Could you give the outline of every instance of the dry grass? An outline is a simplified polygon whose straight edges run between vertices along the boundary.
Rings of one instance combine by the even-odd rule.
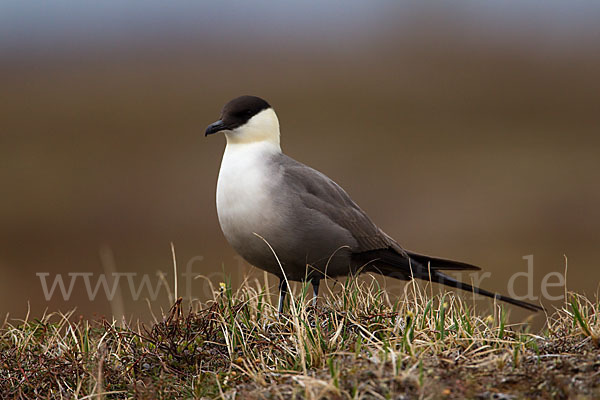
[[[0,398],[398,398],[596,398],[600,397],[599,303],[571,293],[571,303],[549,316],[543,333],[533,335],[525,324],[508,325],[504,308],[497,307],[495,315],[478,317],[467,304],[451,293],[433,297],[415,285],[408,283],[403,297],[393,303],[374,280],[350,279],[322,298],[318,308],[307,307],[309,289],[304,286],[291,302],[286,315],[278,317],[268,289],[258,282],[246,283],[234,292],[229,284],[222,284],[211,302],[196,305],[197,310],[184,312],[181,300],[177,301],[163,321],[151,327],[122,327],[114,321],[74,321],[72,314],[49,314],[41,319],[5,323],[0,338]]]

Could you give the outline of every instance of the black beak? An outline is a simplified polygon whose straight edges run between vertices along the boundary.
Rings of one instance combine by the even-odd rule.
[[[207,127],[205,132],[205,136],[207,136],[211,134],[217,133],[224,130],[227,130],[227,127],[225,125],[222,120],[218,120]]]

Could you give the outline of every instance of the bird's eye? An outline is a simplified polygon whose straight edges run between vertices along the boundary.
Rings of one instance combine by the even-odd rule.
[[[249,117],[252,115],[252,111],[248,109],[246,110],[241,110],[235,113],[235,115],[242,118],[245,117]]]

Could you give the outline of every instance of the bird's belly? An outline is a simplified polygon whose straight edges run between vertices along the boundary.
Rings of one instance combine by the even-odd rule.
[[[232,173],[226,169],[221,171],[217,187],[217,211],[220,225],[224,235],[232,247],[245,259],[252,264],[274,274],[281,275],[281,269],[269,245],[274,248],[277,239],[286,223],[286,217],[277,211],[271,193],[271,182],[266,181],[267,174],[255,168],[239,168]]]
[[[236,250],[249,242],[254,242],[260,240],[264,242],[261,238],[269,240],[273,231],[277,231],[281,221],[274,220],[270,214],[270,201],[254,197],[250,201],[233,203],[228,206],[218,206],[218,215],[221,228],[226,238],[229,242]]]

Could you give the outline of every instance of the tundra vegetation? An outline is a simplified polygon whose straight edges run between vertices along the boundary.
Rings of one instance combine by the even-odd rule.
[[[392,300],[375,279],[368,278],[329,282],[316,308],[310,306],[311,289],[308,285],[297,284],[283,315],[278,315],[273,288],[258,280],[246,280],[238,289],[222,282],[214,291],[214,298],[208,302],[186,305],[180,298],[151,325],[104,319],[91,321],[75,317],[75,313],[49,313],[40,319],[6,320],[0,332],[0,398],[208,398],[286,398],[377,398],[600,398],[600,302],[569,292],[562,307],[546,312],[544,329],[533,333],[528,323],[509,324],[506,306],[494,304],[492,313],[479,312],[467,295],[463,298],[448,292],[435,295],[429,284],[408,283],[400,297]]]

